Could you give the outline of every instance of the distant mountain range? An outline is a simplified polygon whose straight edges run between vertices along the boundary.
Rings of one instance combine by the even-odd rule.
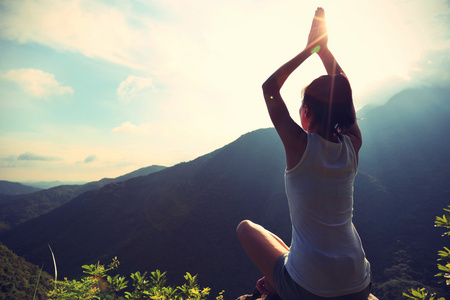
[[[21,184],[3,181],[4,191],[9,190],[9,193],[0,194],[0,232],[10,229],[17,225],[48,212],[66,203],[75,197],[87,191],[100,188],[111,183],[127,180],[131,178],[150,174],[164,169],[166,167],[154,165],[155,166],[145,167],[140,169],[116,178],[107,178],[81,185],[67,185],[59,186],[45,190],[41,190],[25,186]],[[10,191],[17,191],[15,194]],[[1,187],[3,182],[0,182]],[[39,191],[32,193],[35,190]]]
[[[251,292],[260,274],[244,253],[235,234],[235,228],[242,219],[255,220],[290,243],[290,225],[283,178],[285,163],[283,147],[274,129],[261,129],[244,135],[231,144],[187,163],[182,163],[155,173],[105,185],[77,195],[72,191],[65,204],[0,234],[0,241],[16,253],[52,273],[53,264],[48,248],[50,243],[56,257],[59,276],[80,276],[82,263],[109,262],[116,255],[121,262],[120,273],[127,274],[135,270],[150,271],[157,269],[168,271],[168,281],[175,282],[187,271],[199,275],[201,286],[211,286],[216,294],[223,288],[230,299]],[[440,231],[433,227],[434,218],[449,204],[450,194],[449,182],[450,150],[449,130],[450,90],[423,88],[399,93],[382,106],[361,111],[359,124],[363,133],[363,148],[360,153],[360,165],[355,184],[355,201],[354,222],[362,238],[367,256],[372,265],[376,289],[374,293],[381,299],[402,299],[401,290],[414,284],[436,286],[436,252],[445,244]]]
[[[55,180],[57,181],[31,181],[21,182],[21,184],[28,186],[34,187],[40,189],[47,189],[63,185],[82,185],[88,183],[88,181],[59,181]]]
[[[38,188],[26,185],[20,183],[1,180],[0,181],[0,194],[16,195],[32,193],[40,190],[40,188]]]

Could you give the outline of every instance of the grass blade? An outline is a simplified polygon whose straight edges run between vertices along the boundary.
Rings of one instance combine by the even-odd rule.
[[[37,283],[36,284],[34,293],[33,298],[33,300],[34,300],[36,296],[37,290],[39,283],[40,277],[43,269],[43,265],[45,264],[43,264],[38,275]]]
[[[53,260],[55,272],[55,289],[56,289],[57,273],[57,269],[55,257],[53,252],[49,244],[48,245],[48,246],[51,252]]]

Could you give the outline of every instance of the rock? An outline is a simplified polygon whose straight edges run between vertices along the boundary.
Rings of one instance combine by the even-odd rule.
[[[270,295],[272,296],[261,295],[261,294],[256,287],[253,291],[253,294],[249,294],[243,295],[237,298],[236,300],[283,300],[277,295]],[[370,294],[368,298],[368,300],[380,300],[372,294]]]
[[[253,293],[253,294],[242,295],[235,300],[283,300],[277,295],[271,295],[269,296],[263,295],[259,292],[257,288],[254,288]]]
[[[262,295],[261,294],[256,287],[255,289],[254,287],[253,294],[249,294],[243,295],[237,298],[236,300],[252,300],[261,299]]]

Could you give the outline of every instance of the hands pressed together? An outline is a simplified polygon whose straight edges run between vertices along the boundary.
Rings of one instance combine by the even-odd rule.
[[[309,35],[308,37],[307,48],[311,48],[314,53],[327,48],[328,38],[326,25],[324,9],[319,7],[315,12],[315,13]]]

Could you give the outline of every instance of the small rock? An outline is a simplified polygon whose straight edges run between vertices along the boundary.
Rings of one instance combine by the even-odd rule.
[[[249,294],[243,295],[237,298],[236,300],[252,300],[261,299],[262,295],[261,294],[257,288],[254,288],[253,293],[252,295]]]

